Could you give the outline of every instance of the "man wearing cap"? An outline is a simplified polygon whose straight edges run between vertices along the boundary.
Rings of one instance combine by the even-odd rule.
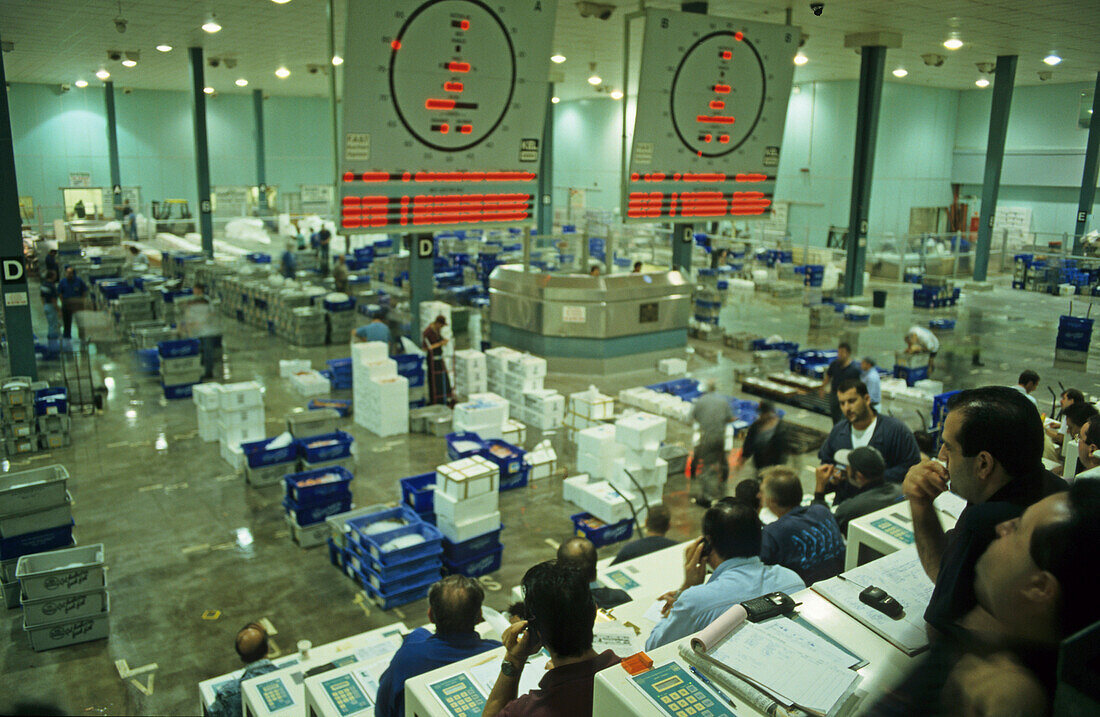
[[[885,481],[886,464],[880,452],[871,445],[854,449],[837,451],[834,457],[836,465],[823,465],[817,469],[814,502],[825,504],[825,494],[830,485],[845,479],[855,492],[835,506],[834,515],[842,533],[846,536],[848,523],[856,518],[896,503],[903,499],[901,485]]]
[[[867,356],[861,359],[861,371],[860,378],[867,388],[871,401],[871,406],[877,413],[880,409],[882,399],[881,394],[881,380],[874,358]]]
[[[427,379],[429,391],[429,404],[445,404],[450,402],[450,394],[449,379],[443,357],[443,347],[448,343],[448,339],[442,336],[442,331],[447,323],[446,319],[443,315],[439,315],[424,330],[422,334],[422,345],[427,354]]]

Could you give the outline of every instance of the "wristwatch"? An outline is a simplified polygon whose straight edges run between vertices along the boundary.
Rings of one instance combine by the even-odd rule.
[[[514,664],[507,660],[503,660],[501,666],[501,673],[507,677],[518,677],[521,672],[521,668],[517,668]]]

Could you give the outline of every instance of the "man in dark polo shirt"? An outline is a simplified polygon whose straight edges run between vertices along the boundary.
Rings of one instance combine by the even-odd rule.
[[[995,537],[996,525],[1020,516],[1027,507],[1052,494],[1067,488],[1067,483],[1042,467],[1043,429],[1041,418],[1029,399],[1011,387],[992,386],[959,392],[951,399],[943,430],[939,461],[928,460],[911,468],[902,487],[911,507],[916,543],[922,565],[936,587],[924,617],[932,625],[943,632],[953,632],[955,622],[975,607],[974,574],[976,561]],[[954,529],[944,533],[932,501],[949,488],[968,502]]]
[[[597,654],[592,648],[596,608],[584,572],[559,561],[547,561],[529,569],[523,579],[524,603],[528,619],[515,622],[501,635],[506,651],[500,672],[482,713],[482,717],[516,717],[521,715],[535,717],[592,717],[594,673],[620,663],[620,658],[609,650]],[[550,667],[539,683],[539,688],[517,698],[519,681],[527,660],[544,646],[551,656]]]

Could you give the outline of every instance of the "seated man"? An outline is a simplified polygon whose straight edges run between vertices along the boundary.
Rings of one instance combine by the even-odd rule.
[[[975,606],[958,621],[957,639],[936,640],[929,655],[915,669],[913,673],[868,712],[875,715],[946,714],[1022,715],[1050,712],[1060,641],[1096,622],[1093,596],[1095,576],[1100,569],[1100,552],[1079,547],[1100,545],[1100,482],[1080,481],[1067,490],[1047,497],[1027,508],[1021,516],[996,525],[995,537],[977,560],[970,591],[976,596]]]
[[[821,580],[833,577],[843,571],[845,555],[845,543],[835,518],[823,502],[801,506],[803,490],[798,476],[794,469],[783,466],[777,466],[765,470],[761,476],[760,498],[763,504],[777,516],[777,520],[763,527],[760,558],[767,565],[780,565],[797,573],[807,586]]]
[[[246,666],[243,674],[239,680],[233,681],[218,688],[213,706],[210,711],[210,717],[239,717],[242,713],[241,682],[277,670],[276,666],[267,657],[269,648],[267,632],[259,623],[250,623],[238,632],[235,643],[236,651]]]
[[[676,544],[674,540],[664,537],[670,528],[671,514],[669,509],[664,503],[648,509],[645,525],[647,536],[634,541],[623,547],[612,562],[612,565],[639,557],[658,551]]]
[[[1059,446],[1063,444],[1068,431],[1065,418],[1066,418],[1067,409],[1074,405],[1087,404],[1083,394],[1079,389],[1073,388],[1069,388],[1064,390],[1060,396],[1059,402],[1062,418],[1061,422],[1052,422],[1052,425],[1046,428],[1046,433],[1053,443]]]
[[[939,630],[951,630],[955,621],[974,607],[973,579],[975,562],[993,539],[995,525],[1018,516],[1029,506],[1051,494],[1066,489],[1066,482],[1042,468],[1043,427],[1038,413],[1027,398],[1012,387],[991,386],[962,391],[951,398],[943,428],[939,460],[926,461],[911,469],[902,488],[911,508],[915,541],[923,568],[936,586],[924,618]],[[954,528],[945,534],[932,503],[934,499],[948,488],[948,479],[952,491],[968,501]]]
[[[1095,416],[1088,420],[1080,431],[1078,441],[1078,462],[1080,467],[1074,479],[1093,479],[1100,478],[1100,458],[1096,454],[1100,446],[1100,419]]]
[[[594,673],[620,663],[620,658],[609,650],[597,654],[592,648],[593,630],[597,609],[587,584],[587,575],[558,561],[547,561],[529,569],[522,580],[527,619],[517,621],[507,628],[502,637],[506,650],[499,674],[482,713],[483,717],[515,717],[521,715],[544,717],[563,715],[569,717],[592,717]],[[528,659],[543,647],[550,655],[549,669],[540,680],[538,689],[517,698],[520,677]]]
[[[920,451],[912,431],[897,418],[878,414],[872,407],[867,388],[860,380],[845,381],[838,388],[838,396],[845,418],[835,425],[817,455],[823,465],[834,465],[836,451],[870,445],[878,450],[886,464],[884,475],[886,481],[901,484],[908,469],[920,461]],[[837,488],[836,502],[840,502],[854,491],[842,483]]]
[[[870,446],[866,446],[852,450],[846,459],[848,471],[839,478],[844,479],[856,489],[856,493],[836,506],[834,516],[842,534],[846,536],[848,524],[851,520],[896,503],[903,498],[901,485],[886,482],[884,478],[885,462],[878,450]],[[814,498],[815,503],[824,504],[825,492],[829,483],[837,478],[835,466],[822,466],[817,469],[816,476],[817,483]]]
[[[1085,402],[1080,403],[1075,403],[1065,409],[1062,424],[1065,428],[1067,436],[1072,440],[1076,440],[1083,426],[1094,416],[1100,414],[1092,404]]]
[[[691,542],[685,550],[684,581],[680,589],[661,596],[666,602],[665,616],[656,626],[646,641],[646,649],[651,650],[690,635],[707,626],[733,605],[776,591],[791,593],[806,587],[798,575],[784,567],[766,565],[760,560],[761,540],[761,526],[756,510],[750,505],[735,499],[725,498],[707,510],[702,520],[702,536]],[[706,577],[707,566],[713,570],[708,581]]]
[[[594,545],[585,538],[575,537],[566,541],[559,546],[557,553],[557,562],[576,568],[587,577],[593,600],[599,608],[607,609],[632,601],[630,595],[621,589],[604,587],[598,582],[597,564],[597,553]]]
[[[424,628],[417,628],[408,634],[380,679],[374,715],[380,717],[405,717],[404,684],[411,678],[500,646],[500,642],[481,638],[474,628],[482,619],[481,610],[485,592],[478,581],[461,575],[451,575],[435,583],[429,590],[428,620],[435,625],[435,634]]]

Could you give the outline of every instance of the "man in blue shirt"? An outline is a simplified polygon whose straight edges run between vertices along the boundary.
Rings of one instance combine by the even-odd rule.
[[[783,566],[796,572],[806,585],[837,575],[844,569],[845,543],[834,516],[823,503],[814,503],[808,506],[801,506],[803,492],[801,482],[795,470],[785,466],[774,466],[762,472],[760,493],[761,503],[774,513],[779,519],[763,528],[760,558],[766,564]]]
[[[62,301],[63,338],[71,339],[71,331],[73,318],[77,312],[84,310],[84,303],[88,290],[86,283],[76,275],[73,267],[66,267],[64,277],[58,284],[58,288]]]
[[[661,596],[666,602],[666,616],[655,627],[646,642],[646,650],[651,650],[690,635],[704,628],[735,604],[777,591],[792,593],[806,587],[798,575],[785,567],[765,565],[760,558],[762,529],[755,507],[731,498],[724,498],[707,510],[702,521],[702,536],[691,542],[685,550],[684,581],[680,589]],[[706,567],[714,570],[706,581]]]
[[[501,646],[499,641],[482,639],[475,630],[475,626],[482,620],[481,609],[485,593],[478,581],[461,575],[450,575],[430,587],[428,620],[436,626],[434,634],[422,627],[409,633],[380,680],[375,709],[376,717],[401,717],[405,716],[404,687],[407,680],[425,673]]]
[[[391,342],[391,334],[389,326],[385,323],[383,315],[375,314],[371,318],[371,322],[364,326],[358,327],[353,334],[353,342],[381,342],[389,345]]]
[[[257,623],[250,623],[239,631],[236,638],[236,650],[241,659],[246,665],[244,672],[240,679],[231,681],[217,688],[215,700],[210,712],[210,717],[237,717],[242,714],[241,682],[273,671],[278,668],[267,657],[269,647],[267,634],[263,627]]]
[[[860,378],[867,388],[871,401],[872,408],[876,411],[879,411],[882,399],[881,394],[881,379],[874,359],[868,356],[861,359],[861,371]]]

